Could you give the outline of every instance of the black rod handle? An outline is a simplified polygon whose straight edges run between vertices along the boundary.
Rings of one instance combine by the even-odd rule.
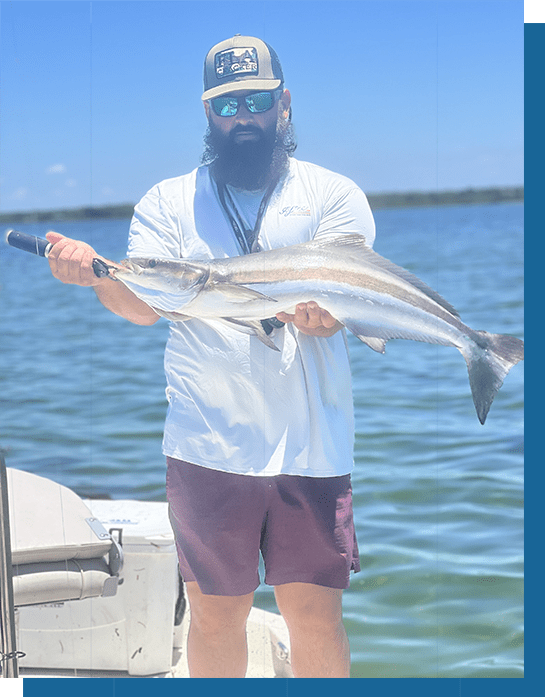
[[[20,250],[32,253],[42,257],[47,257],[53,245],[45,239],[41,238],[11,229],[7,231],[5,238],[8,244]],[[100,278],[104,277],[109,275],[109,270],[110,266],[105,262],[95,257],[92,264],[95,275]]]
[[[21,250],[35,254],[46,258],[52,246],[53,245],[45,239],[14,230],[9,230],[6,234],[6,241],[9,245]]]

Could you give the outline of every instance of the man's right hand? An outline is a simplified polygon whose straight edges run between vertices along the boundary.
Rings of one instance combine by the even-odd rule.
[[[52,273],[58,279],[64,283],[82,286],[92,286],[101,303],[112,312],[136,324],[143,325],[152,325],[159,319],[159,315],[151,308],[131,292],[124,284],[106,276],[100,278],[95,275],[92,265],[94,258],[102,259],[108,263],[113,263],[97,254],[91,246],[84,242],[72,239],[55,232],[48,232],[45,237],[52,245],[48,255],[48,259]]]
[[[48,255],[48,260],[53,276],[64,283],[85,286],[100,286],[109,280],[106,278],[99,278],[95,275],[92,265],[94,258],[101,258],[90,245],[84,242],[72,239],[55,232],[48,232],[45,237],[52,245]]]

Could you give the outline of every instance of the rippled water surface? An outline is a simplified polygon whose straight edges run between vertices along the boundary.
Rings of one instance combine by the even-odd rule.
[[[484,427],[478,422],[471,399],[465,363],[458,350],[404,341],[390,341],[383,356],[350,337],[357,425],[353,486],[362,568],[345,595],[345,619],[352,647],[353,677],[523,677],[523,368],[519,364],[508,377],[493,405]],[[57,480],[84,495],[163,500],[165,468],[160,446],[166,406],[162,362],[168,324],[163,321],[150,328],[136,327],[105,311],[89,289],[65,286],[51,278],[46,261],[4,246],[0,251],[1,421],[0,446],[7,451],[7,463]],[[446,297],[470,327],[523,337],[523,206],[516,203],[491,206],[449,207],[376,211],[377,233],[376,251],[412,271]],[[103,255],[116,259],[124,257],[128,220],[97,220],[54,225],[59,232],[88,241]],[[255,597],[259,606],[275,610],[272,590],[262,584]],[[43,237],[49,228],[43,225],[24,225],[19,228]]]

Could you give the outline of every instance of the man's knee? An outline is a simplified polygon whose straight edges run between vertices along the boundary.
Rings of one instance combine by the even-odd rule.
[[[336,589],[304,583],[292,583],[275,586],[275,594],[278,607],[288,626],[302,625],[309,629],[314,626],[318,628],[334,627],[342,622],[342,589]]]
[[[196,582],[187,583],[187,591],[191,614],[191,621],[196,624],[203,633],[212,634],[222,631],[231,631],[244,628],[253,602],[253,593],[241,596],[219,596],[202,594]]]

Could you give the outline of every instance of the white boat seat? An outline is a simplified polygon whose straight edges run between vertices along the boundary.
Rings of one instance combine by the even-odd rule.
[[[79,496],[66,487],[43,477],[17,469],[7,468],[13,574],[14,606],[57,602],[94,597],[115,595],[122,562],[122,552],[119,546],[97,520]]]

